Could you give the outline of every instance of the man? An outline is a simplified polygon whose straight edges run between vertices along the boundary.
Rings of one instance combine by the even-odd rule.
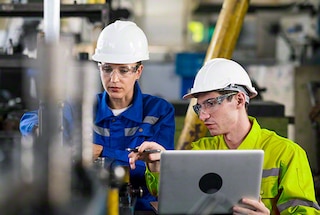
[[[279,136],[274,132],[266,129],[262,129],[255,118],[247,115],[247,106],[251,98],[255,97],[257,93],[252,84],[248,75],[244,69],[237,62],[230,60],[221,58],[217,58],[209,61],[201,68],[196,77],[190,93],[186,94],[183,98],[197,98],[197,104],[193,107],[195,112],[204,123],[213,137],[203,137],[197,141],[192,143],[192,150],[248,149],[261,149],[265,151],[264,156],[263,175],[261,187],[261,200],[258,201],[244,198],[242,202],[254,208],[254,210],[238,206],[233,207],[234,213],[251,214],[320,214],[320,209],[318,203],[316,202],[313,179],[306,153],[299,145],[286,138]],[[148,167],[146,172],[149,188],[152,193],[156,194],[158,181],[160,153],[156,154],[146,155],[142,152],[146,149],[156,149],[165,150],[163,147],[153,142],[145,142],[139,148],[138,153],[129,153],[129,161],[131,168],[135,169],[135,161],[139,159],[146,161]]]
[[[174,134],[175,130],[174,109],[170,103],[158,97],[142,93],[138,81],[144,68],[142,62],[149,59],[148,42],[144,33],[135,23],[128,21],[121,21],[119,20],[105,27],[100,34],[98,39],[96,48],[92,59],[97,62],[104,92],[97,95],[97,101],[94,110],[95,115],[94,120],[93,138],[94,158],[101,157],[105,157],[123,166],[129,166],[127,148],[135,148],[140,145],[145,141],[153,141],[167,149],[174,149]],[[143,197],[138,197],[135,206],[135,211],[152,211],[149,201],[154,201],[157,199],[150,194],[146,186],[144,172],[145,174],[145,165],[141,160],[136,169],[130,171],[130,184],[135,188],[143,188]],[[24,122],[21,122],[21,129],[28,128],[28,131],[33,131],[33,126],[28,121],[29,127],[25,122],[32,118],[33,125],[37,125],[37,120],[29,113],[28,117],[23,117]],[[26,132],[21,131],[24,135]]]

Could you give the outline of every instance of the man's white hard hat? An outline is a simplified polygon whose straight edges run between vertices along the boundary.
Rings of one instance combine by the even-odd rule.
[[[255,97],[258,93],[253,86],[248,74],[242,66],[235,61],[223,58],[215,58],[206,62],[204,66],[199,70],[195,78],[193,86],[191,89],[190,93],[184,94],[183,99],[195,97],[199,93],[214,91],[233,90],[231,91],[245,92],[248,97],[248,102],[250,97],[251,98]]]
[[[148,42],[146,37],[144,33],[134,22],[118,20],[110,24],[103,29],[98,38],[96,47],[94,55],[92,57],[93,61],[119,64],[127,64],[134,63],[145,60],[149,60]]]

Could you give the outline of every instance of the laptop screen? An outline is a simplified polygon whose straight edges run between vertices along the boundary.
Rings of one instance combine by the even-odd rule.
[[[225,214],[232,213],[232,207],[237,204],[244,197],[259,199],[262,174],[263,158],[264,154],[263,150],[166,150],[161,155],[161,162],[158,207],[158,214]]]

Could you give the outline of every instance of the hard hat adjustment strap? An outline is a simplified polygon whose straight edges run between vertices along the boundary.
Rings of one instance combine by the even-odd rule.
[[[218,91],[234,91],[241,92],[245,93],[245,99],[248,104],[249,104],[250,97],[249,96],[250,93],[248,91],[245,86],[234,84],[230,84],[224,88]]]

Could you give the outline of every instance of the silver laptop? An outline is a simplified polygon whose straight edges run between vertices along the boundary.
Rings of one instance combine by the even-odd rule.
[[[238,204],[242,197],[247,197],[255,199],[259,199],[264,154],[263,150],[169,150],[161,153],[161,162],[159,192],[157,214],[230,214],[234,205]]]

